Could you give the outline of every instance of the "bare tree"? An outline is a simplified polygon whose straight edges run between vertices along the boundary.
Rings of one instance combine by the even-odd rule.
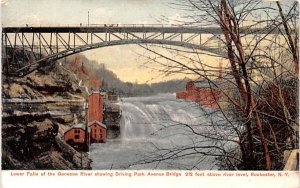
[[[204,28],[211,26],[220,28],[222,35],[212,34],[214,39],[222,43],[223,48],[226,52],[229,66],[224,69],[223,81],[213,79],[217,72],[217,68],[202,61],[202,52],[195,50],[191,51],[163,46],[162,48],[168,50],[168,55],[151,46],[141,46],[154,54],[146,56],[148,62],[153,62],[163,67],[161,71],[167,74],[185,74],[200,77],[208,82],[211,90],[216,87],[222,92],[222,100],[215,99],[226,122],[222,123],[231,131],[226,133],[234,135],[237,139],[227,139],[211,132],[201,134],[195,127],[184,124],[180,125],[187,127],[196,135],[216,141],[221,140],[235,143],[239,146],[240,159],[225,149],[223,142],[216,145],[205,146],[210,149],[214,148],[215,153],[204,150],[195,152],[201,155],[222,155],[228,165],[240,169],[262,169],[269,170],[282,168],[283,150],[297,147],[297,135],[293,126],[299,127],[297,122],[298,116],[297,106],[295,103],[298,99],[297,93],[298,79],[298,39],[297,28],[298,6],[297,2],[286,6],[284,10],[279,2],[271,2],[267,4],[260,0],[249,1],[233,0],[222,0],[218,1],[204,0],[186,0],[178,1],[172,5],[187,12],[185,25],[192,25]],[[170,153],[174,157],[178,156],[176,152],[186,150],[182,146],[179,150],[165,149],[167,157]],[[166,158],[162,157],[146,161],[165,160]],[[294,65],[296,69],[292,70],[290,65]],[[213,121],[210,126],[217,127]],[[262,21],[261,16],[267,18]]]

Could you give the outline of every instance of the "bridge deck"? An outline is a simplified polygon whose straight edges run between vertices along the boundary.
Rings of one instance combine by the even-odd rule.
[[[90,27],[84,26],[74,26],[68,27],[70,26],[56,27],[5,27],[2,29],[3,33],[18,33],[16,32],[23,33],[57,33],[55,32],[62,33],[68,33],[72,32],[79,33],[90,33],[88,32],[96,33],[119,32],[135,32],[152,33],[156,32],[165,33],[219,33],[222,31],[218,28],[211,27],[207,28],[187,27],[158,27],[160,26],[154,27],[147,27],[125,26],[116,26],[112,25],[114,26],[88,26]]]
[[[200,34],[205,33],[209,33],[220,34],[221,32],[220,27],[201,27],[179,26],[169,26],[171,25],[163,26],[164,25],[159,26],[155,25],[156,26],[140,25],[122,25],[115,24],[111,25],[103,25],[95,26],[93,25],[89,26],[83,25],[85,26],[45,26],[37,27],[39,26],[30,27],[32,26],[22,27],[3,27],[2,30],[3,33],[105,33],[109,32],[118,33],[127,32],[148,33],[153,33],[157,32],[164,33],[196,33]],[[264,30],[264,28],[246,28],[241,30],[241,32],[245,31],[250,32],[255,32]]]

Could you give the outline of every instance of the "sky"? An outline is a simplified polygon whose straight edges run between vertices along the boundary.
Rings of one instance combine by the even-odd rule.
[[[167,17],[172,17],[177,15],[178,13],[168,6],[169,0],[50,0],[1,0],[5,4],[2,8],[2,21],[4,25],[9,24],[20,24],[28,22],[36,24],[73,24],[86,23],[88,19],[88,10],[90,13],[90,23],[100,24],[107,23],[124,23],[122,24],[131,23],[157,23],[157,20],[163,15]]]
[[[81,23],[86,24],[88,21],[88,11],[89,13],[89,24],[155,24],[160,23],[163,17],[170,18],[168,24],[172,23],[174,19],[181,19],[181,13],[173,8],[168,4],[173,0],[50,0],[1,0],[2,8],[1,13],[2,19],[2,25],[7,26],[25,26],[25,24],[32,25],[78,25]],[[123,45],[98,49],[82,53],[90,59],[96,60],[100,63],[105,63],[108,69],[116,73],[121,80],[126,81],[142,83],[149,82],[158,82],[164,80],[172,79],[174,77],[165,77],[161,76],[153,80],[158,74],[149,69],[144,68],[142,60],[137,54],[141,54],[145,51],[136,45]],[[175,79],[181,76],[174,76]]]
[[[184,12],[174,8],[169,4],[176,0],[1,0],[1,17],[2,25],[7,26],[25,26],[25,24],[32,25],[80,25],[80,23],[86,24],[88,21],[88,11],[89,13],[89,24],[154,24],[161,23],[163,17],[169,19],[169,21],[163,21],[164,24],[172,24],[176,20],[183,20]],[[149,82],[157,82],[177,78],[182,78],[186,76],[182,75],[174,75],[162,76],[157,72],[143,66],[146,60],[136,54],[145,54],[145,50],[136,45],[123,45],[121,46],[107,47],[88,51],[83,53],[88,58],[105,64],[107,68],[116,73],[121,80],[126,81],[142,83]],[[217,63],[218,60],[211,58],[206,58],[207,61]]]

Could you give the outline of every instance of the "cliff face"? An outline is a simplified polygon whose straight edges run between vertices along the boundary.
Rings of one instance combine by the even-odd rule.
[[[87,154],[79,152],[64,142],[62,138],[64,131],[73,124],[84,120],[85,112],[84,114],[83,104],[85,100],[82,96],[86,94],[82,90],[78,89],[77,80],[60,65],[54,64],[41,70],[37,70],[21,78],[3,76],[2,85],[2,104],[3,108],[2,125],[2,169],[90,169],[90,161]]]
[[[105,102],[104,121],[103,121],[104,123],[107,127],[107,138],[110,139],[114,139],[119,137],[120,135],[120,121],[122,114],[120,107],[121,106],[117,103],[109,102],[107,99]]]

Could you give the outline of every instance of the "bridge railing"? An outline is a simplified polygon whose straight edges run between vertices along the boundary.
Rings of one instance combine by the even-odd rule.
[[[129,27],[133,28],[138,27],[155,27],[159,28],[168,27],[198,27],[196,26],[189,26],[173,24],[110,24],[101,24],[89,23],[91,24],[84,23],[81,23],[77,24],[54,24],[27,24],[10,26],[2,25],[2,27],[56,27],[54,28],[61,27]]]
[[[179,29],[185,29],[185,31],[193,32],[202,31],[208,32],[211,33],[220,33],[220,28],[217,26],[207,26],[176,24],[101,24],[89,23],[91,24],[84,23],[81,23],[77,24],[27,24],[15,26],[11,26],[2,25],[2,30],[8,28],[12,28],[16,30],[10,30],[11,32],[18,31],[17,29],[24,28],[30,28],[28,29],[35,28],[45,28],[49,29],[53,28],[54,29],[61,28],[65,29],[66,28],[78,28],[82,27],[84,29],[90,29],[88,28],[95,29],[119,29],[117,28],[124,29],[132,29],[139,28],[137,29],[144,28],[149,30],[154,29]],[[254,27],[251,25],[247,26],[245,26],[241,28],[240,29],[242,33],[248,33],[248,34],[260,32],[267,33],[277,33],[278,27],[276,30],[272,27]]]

